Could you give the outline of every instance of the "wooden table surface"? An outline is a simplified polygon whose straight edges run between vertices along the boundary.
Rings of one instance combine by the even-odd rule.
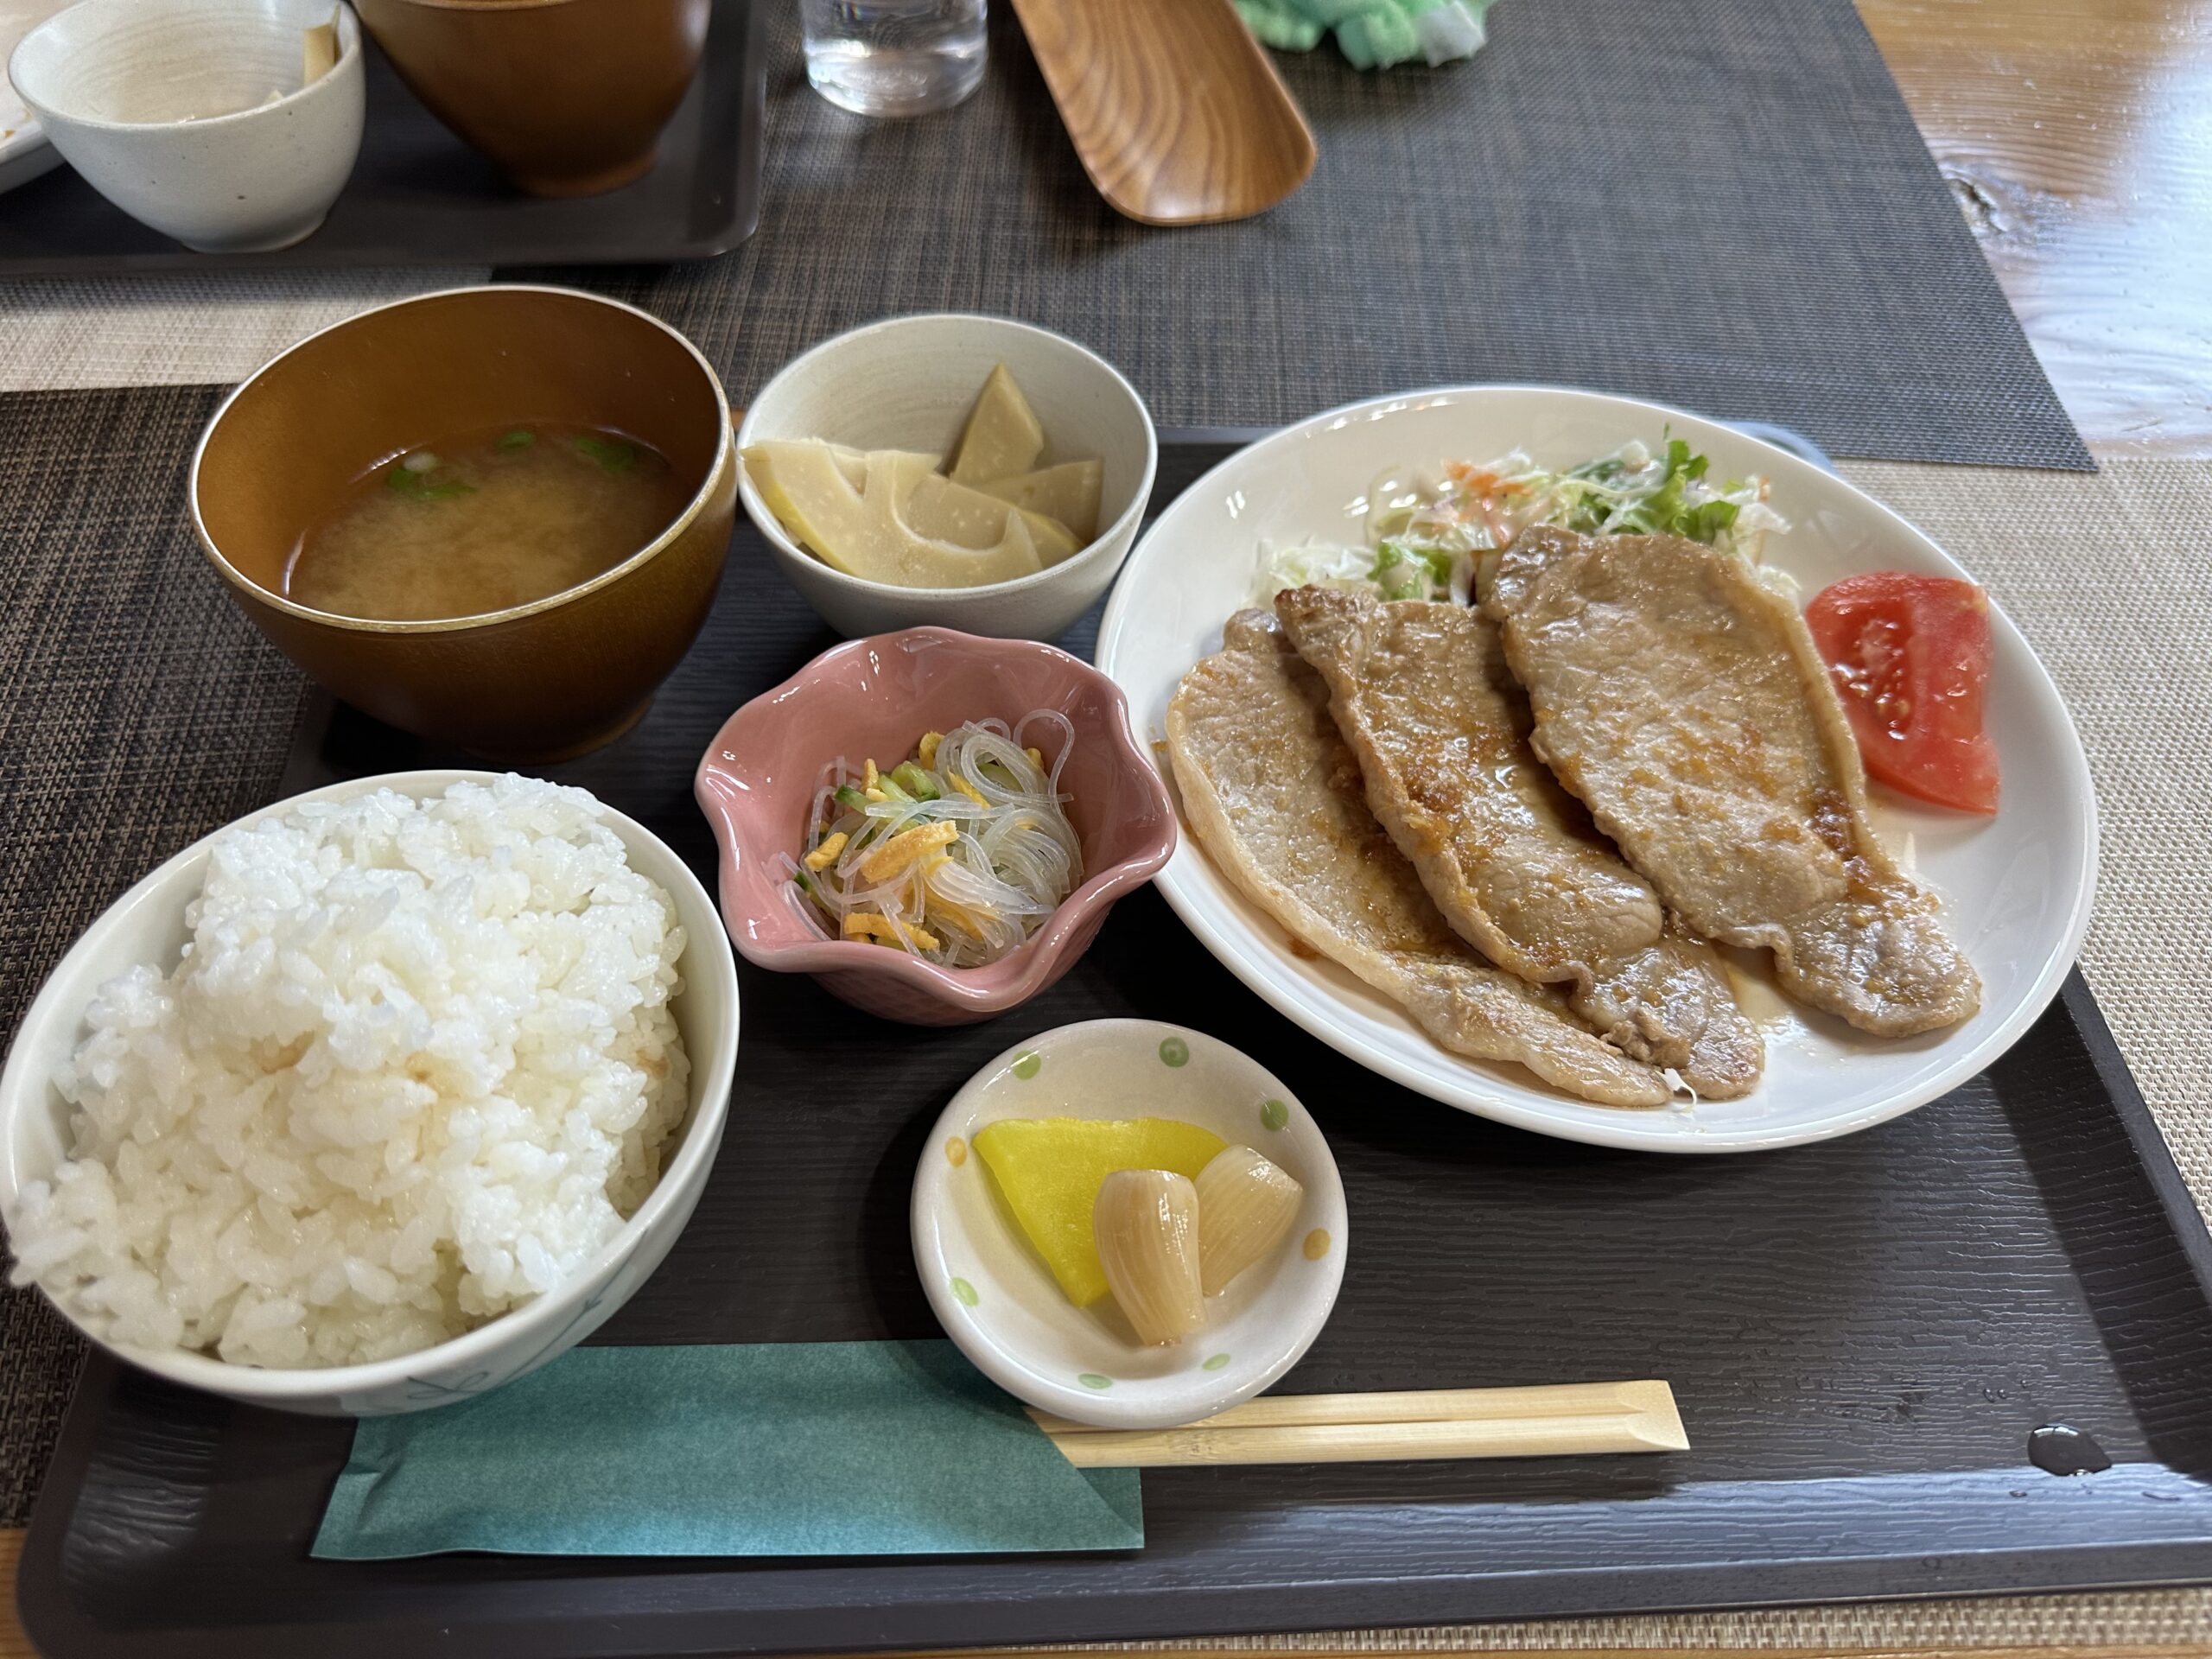
[[[2092,448],[2101,454],[2212,455],[2212,0],[1859,0],[1859,8],[2065,407]]]
[[[2212,0],[1859,0],[1859,9],[2069,415],[2099,455],[2212,456]],[[2180,1652],[2177,1649],[1972,1649],[1976,1659],[2115,1659]],[[28,1659],[34,1652],[16,1621],[11,1597],[0,1610],[0,1659]],[[20,1535],[0,1531],[0,1583],[13,1584]],[[1969,1649],[1916,1649],[1919,1659]],[[1609,1649],[1605,1659],[1638,1659],[1630,1650]]]

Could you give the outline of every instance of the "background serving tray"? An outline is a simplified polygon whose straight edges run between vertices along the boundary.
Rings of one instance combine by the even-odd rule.
[[[623,1343],[849,1339],[935,1333],[906,1247],[906,1194],[930,1122],[969,1071],[1027,1032],[1097,1015],[1141,1014],[1198,1024],[1292,1077],[1334,1147],[1359,1232],[1335,1319],[1284,1387],[1306,1391],[1663,1376],[1673,1382],[1694,1449],[1671,1458],[1149,1471],[1147,1548],[1131,1556],[721,1562],[454,1557],[369,1565],[305,1558],[348,1428],[227,1407],[97,1360],[86,1372],[22,1560],[22,1615],[53,1655],[386,1655],[397,1644],[475,1655],[608,1655],[1021,1643],[2183,1582],[2212,1575],[2212,1245],[2081,981],[1993,1071],[1905,1119],[1834,1143],[1730,1160],[1662,1160],[1540,1139],[1442,1109],[1364,1073],[1269,1011],[1213,962],[1149,891],[1124,902],[1084,962],[1046,997],[984,1027],[921,1032],[855,1014],[805,981],[740,969],[747,1006],[737,1096],[716,1175],[675,1253],[599,1339]],[[646,721],[617,746],[549,774],[587,785],[651,826],[709,874],[712,843],[689,794],[692,764],[725,715],[831,642],[741,528],[715,615]],[[285,789],[440,758],[350,712],[319,704],[297,742]],[[2094,1433],[2113,1461],[2103,1473],[2059,1478],[2028,1462],[2030,1431],[2063,1421]],[[1226,451],[1166,435],[1161,502]]]
[[[715,0],[702,70],[663,136],[658,164],[636,183],[600,196],[552,200],[524,195],[504,181],[488,161],[454,136],[404,86],[381,51],[366,40],[366,126],[358,164],[322,228],[295,248],[259,254],[198,253],[128,217],[65,166],[0,198],[0,277],[158,270],[322,266],[591,264],[705,258],[736,246],[753,231],[760,204],[765,70],[763,23],[769,7],[746,0]]]

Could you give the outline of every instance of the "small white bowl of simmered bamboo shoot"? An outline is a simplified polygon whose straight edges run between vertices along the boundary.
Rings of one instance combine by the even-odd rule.
[[[1344,1191],[1327,1143],[1298,1099],[1267,1069],[1226,1043],[1186,1027],[1143,1020],[1104,1020],[1056,1028],[1014,1046],[978,1072],[946,1108],[925,1146],[912,1192],[912,1227],[918,1268],[939,1322],[977,1368],[1048,1420],[1103,1429],[1161,1429],[1207,1418],[1268,1389],[1299,1361],[1325,1324],[1341,1285],[1349,1240]]]
[[[787,364],[750,401],[736,435],[744,463],[739,497],[777,565],[823,619],[849,638],[930,624],[997,638],[1049,639],[1065,631],[1103,594],[1130,550],[1154,480],[1157,437],[1141,397],[1110,364],[1071,340],[1027,324],[982,315],[942,314],[893,318],[824,340]]]

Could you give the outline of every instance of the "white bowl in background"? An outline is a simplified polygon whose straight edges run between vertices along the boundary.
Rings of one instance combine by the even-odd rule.
[[[1230,1046],[1196,1030],[1158,1021],[1116,1018],[1058,1027],[1014,1046],[976,1074],[947,1106],[925,1144],[913,1186],[910,1222],[917,1267],[936,1315],[957,1347],[995,1382],[1034,1407],[1068,1420],[1124,1429],[1172,1427],[1213,1415],[1269,1388],[1300,1358],[1325,1325],[1341,1285],[1349,1243],[1346,1202],[1332,1154],[1306,1110],[1272,1072]],[[1020,1234],[972,1142],[977,1131],[1001,1119],[1059,1116],[1109,1120],[1141,1116],[1180,1120],[1209,1129],[1230,1145],[1252,1146],[1304,1185],[1303,1208],[1274,1256],[1248,1269],[1208,1302],[1206,1327],[1173,1345],[1141,1346],[1111,1299],[1077,1309]]]
[[[690,1218],[712,1167],[725,1124],[737,1050],[739,1009],[734,957],[713,899],[681,858],[643,826],[609,808],[602,820],[623,842],[632,866],[669,893],[688,940],[679,967],[684,987],[671,1004],[691,1063],[690,1103],[654,1191],[624,1226],[568,1283],[463,1335],[406,1356],[338,1368],[276,1370],[232,1364],[202,1353],[115,1345],[60,1309],[88,1339],[162,1378],[257,1406],[319,1415],[386,1414],[416,1410],[486,1392],[558,1356],[608,1319],[658,1267]],[[202,885],[213,835],[181,851],[130,889],[89,928],[56,966],[21,1021],[0,1078],[0,1218],[12,1217],[25,1184],[46,1177],[67,1152],[69,1109],[50,1079],[83,1038],[83,1015],[99,986],[135,963],[151,962],[172,969],[189,937],[184,911]],[[306,792],[246,816],[238,824],[256,823],[308,802],[343,800],[386,787],[420,800],[441,796],[457,781],[490,782],[496,773],[437,769],[364,778]]]
[[[849,638],[931,624],[986,636],[1051,640],[1071,626],[1105,591],[1128,553],[1151,493],[1157,463],[1157,435],[1141,398],[1122,373],[1090,350],[1050,331],[1012,320],[962,314],[929,314],[887,319],[823,341],[787,363],[752,399],[737,432],[740,450],[762,440],[819,438],[853,447],[950,453],[987,375],[1001,362],[1012,372],[1040,421],[1048,442],[1040,466],[1096,455],[1103,463],[1100,533],[1089,546],[1046,570],[1011,581],[955,589],[909,588],[836,571],[787,534],[747,474],[740,474],[740,499],[785,575],[826,621]]]
[[[0,194],[12,189],[59,167],[62,160],[19,96],[0,73]],[[0,0],[0,64],[4,61],[24,35],[72,0]]]
[[[8,60],[8,78],[54,148],[100,194],[130,216],[200,251],[262,251],[293,245],[317,230],[353,168],[361,141],[365,107],[362,31],[351,7],[324,0],[80,0],[26,33]],[[303,31],[337,16],[340,53],[334,68],[302,86]]]

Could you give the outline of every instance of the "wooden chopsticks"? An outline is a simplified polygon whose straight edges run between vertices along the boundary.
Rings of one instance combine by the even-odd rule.
[[[1668,1383],[1646,1381],[1494,1389],[1262,1397],[1193,1425],[1154,1431],[1101,1429],[1031,1410],[1030,1414],[1070,1461],[1081,1468],[1527,1457],[1681,1451],[1689,1445]]]

